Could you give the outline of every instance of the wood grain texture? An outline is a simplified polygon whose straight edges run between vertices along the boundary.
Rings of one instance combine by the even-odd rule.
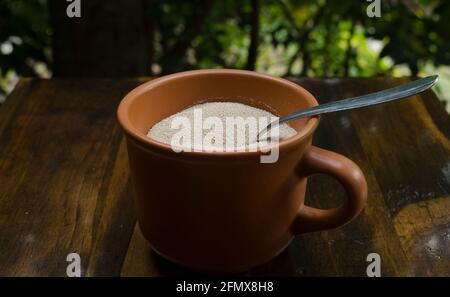
[[[66,275],[66,254],[77,251],[81,256],[84,275],[114,275],[120,272],[121,266],[135,222],[128,172],[125,143],[114,116],[114,110],[123,95],[137,84],[136,80],[124,81],[119,84],[112,80],[91,81],[87,80],[24,80],[0,110],[0,157],[0,275],[28,275],[53,276]]]
[[[0,276],[65,276],[67,253],[79,252],[82,260],[82,276],[136,276],[189,275],[193,272],[164,260],[153,252],[136,225],[125,143],[115,117],[116,108],[122,96],[146,79],[59,79],[45,80],[23,79],[0,109]],[[366,276],[367,254],[375,252],[381,255],[383,276],[450,276],[450,118],[432,92],[428,91],[411,99],[385,105],[327,115],[323,117],[314,138],[315,145],[346,155],[359,165],[365,174],[369,188],[368,204],[363,214],[350,224],[338,229],[298,236],[286,250],[270,262],[244,274],[258,276]],[[402,83],[408,79],[373,78],[369,79],[350,78],[346,79],[301,79],[295,81],[311,91],[321,103],[366,93]],[[307,203],[317,207],[333,207],[343,201],[345,194],[337,182],[328,177],[318,175],[309,180]]]

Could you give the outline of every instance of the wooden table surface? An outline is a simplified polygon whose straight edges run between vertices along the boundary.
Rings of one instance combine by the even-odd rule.
[[[122,96],[146,79],[23,79],[0,108],[0,276],[66,276],[66,256],[73,251],[81,255],[82,276],[141,276],[188,275],[194,273],[168,262],[153,253],[137,228],[124,139],[114,115]],[[314,138],[315,145],[346,155],[358,164],[365,174],[369,187],[368,204],[364,212],[352,223],[334,230],[297,236],[289,248],[270,262],[247,273],[253,276],[366,276],[366,258],[369,253],[378,253],[381,258],[381,272],[383,276],[450,276],[450,117],[430,90],[409,100],[354,111],[331,114],[323,117]],[[312,92],[321,103],[378,90],[404,82],[409,79],[374,78],[370,79],[353,78],[349,79],[303,79],[296,81]],[[309,180],[307,203],[317,207],[337,206],[344,198],[344,192],[334,179],[324,176],[315,176]]]

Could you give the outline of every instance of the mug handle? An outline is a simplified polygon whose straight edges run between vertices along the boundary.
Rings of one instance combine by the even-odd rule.
[[[297,174],[302,178],[318,173],[322,173],[330,175],[337,179],[344,187],[348,197],[346,202],[339,207],[331,209],[320,209],[302,205],[295,218],[292,224],[291,229],[294,234],[298,234],[335,228],[343,225],[349,222],[357,216],[365,206],[367,198],[367,184],[363,174],[359,167],[351,160],[339,154],[313,146],[309,146],[303,156]]]

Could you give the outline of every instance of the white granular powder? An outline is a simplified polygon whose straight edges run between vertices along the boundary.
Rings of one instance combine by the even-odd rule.
[[[256,133],[268,125],[276,116],[267,111],[240,103],[228,102],[209,102],[207,103],[199,104],[186,109],[171,116],[155,124],[148,132],[147,136],[157,141],[171,145],[173,139],[183,126],[172,128],[177,118],[184,117],[189,120],[191,131],[189,131],[191,138],[190,147],[192,148],[197,145],[194,138],[195,130],[200,131],[201,139],[203,146],[222,147],[231,143],[234,147],[243,147],[248,148],[249,144],[254,143],[256,138],[252,133],[249,125],[234,125],[234,133],[228,133],[227,127],[230,127],[229,118],[237,119],[239,117],[245,120],[251,118],[255,119],[256,129],[251,130]],[[214,138],[208,137],[208,133],[217,127],[214,123],[206,130],[207,120],[210,116],[220,119],[223,128],[222,133],[223,137],[221,142]],[[283,140],[293,136],[297,133],[292,127],[285,123],[279,125],[279,139]],[[201,111],[201,117],[202,121],[195,121],[194,114],[198,116]],[[245,135],[244,139],[238,139],[238,135]],[[179,145],[185,147],[187,145]]]

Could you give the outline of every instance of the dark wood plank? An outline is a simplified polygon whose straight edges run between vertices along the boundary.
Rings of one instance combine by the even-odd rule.
[[[171,263],[153,253],[135,223],[125,144],[115,118],[116,106],[124,94],[140,83],[143,79],[81,79],[33,80],[27,79],[21,81],[14,92],[0,108],[0,240],[0,275],[65,275],[67,254],[76,251],[81,254],[83,275],[114,275],[131,276],[190,275],[194,273]],[[346,155],[360,165],[366,176],[369,187],[369,201],[364,213],[350,224],[338,229],[298,236],[288,249],[270,262],[254,269],[244,275],[297,276],[364,276],[367,264],[366,255],[372,252],[380,253],[382,261],[382,274],[386,276],[407,275],[450,275],[450,249],[450,168],[450,118],[431,91],[410,100],[354,111],[324,116],[314,139],[316,145]],[[373,79],[308,79],[296,80],[324,102],[361,94],[398,84],[405,80],[377,78]],[[314,176],[309,181],[307,203],[319,207],[333,207],[344,199],[344,192],[333,179],[325,176]]]
[[[450,191],[450,144],[449,137],[450,118],[439,104],[434,94],[429,91],[406,101],[363,109],[352,114],[351,120],[355,127],[370,165],[376,173],[376,177],[403,248],[408,259],[407,263],[414,275],[450,275],[450,259],[449,255],[450,239],[448,229],[450,225],[450,211],[448,198]],[[358,84],[348,79],[339,86],[343,89],[353,89],[356,94],[374,91],[406,81],[398,80],[374,79],[371,84],[357,90]]]
[[[137,80],[27,80],[22,81],[0,111],[0,208],[0,275],[5,276],[21,275],[64,276],[66,272],[66,255],[77,251],[81,256],[83,275],[118,275],[135,222],[129,178],[125,144],[115,118],[115,109],[123,95],[138,84]]]

